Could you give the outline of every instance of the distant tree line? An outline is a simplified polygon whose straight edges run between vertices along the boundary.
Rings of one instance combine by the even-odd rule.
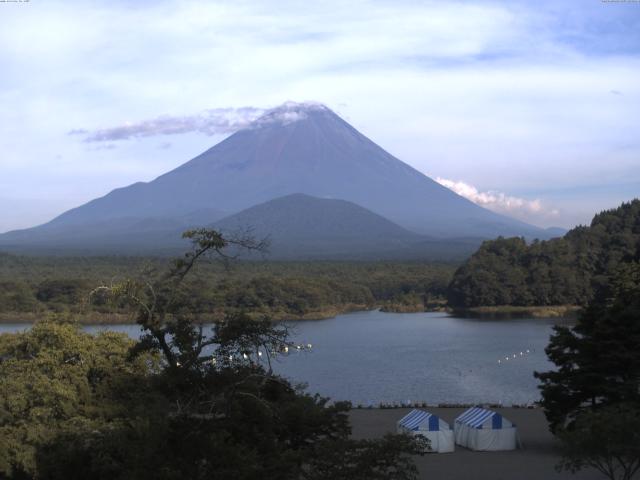
[[[535,241],[529,244],[522,238],[501,238],[485,242],[475,254],[456,271],[447,293],[448,304],[457,307],[495,306],[504,305],[527,306],[566,305],[586,305],[619,265],[632,261],[640,253],[640,200],[636,199],[615,209],[602,212],[594,217],[590,226],[581,226],[573,229],[563,237],[546,241]]]
[[[404,306],[420,309],[431,300],[444,298],[455,267],[445,264],[405,263],[291,262],[245,262],[235,264],[228,271],[215,264],[202,265],[180,288],[190,296],[193,308],[203,313],[242,311],[269,315],[275,318],[302,316],[317,313],[336,313],[352,306],[362,308],[378,305],[400,308]],[[88,296],[96,283],[110,283],[146,270],[150,274],[159,269],[165,260],[121,257],[69,258],[41,257],[20,257],[0,254],[0,313],[24,312],[29,313],[66,312],[85,313],[89,311],[103,313],[126,311],[121,306],[97,302],[87,303]]]

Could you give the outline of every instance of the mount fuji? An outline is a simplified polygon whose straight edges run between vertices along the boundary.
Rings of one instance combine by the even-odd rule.
[[[360,215],[374,215],[397,227],[395,233],[403,232],[403,242],[413,240],[445,241],[449,239],[474,239],[474,243],[499,236],[523,236],[527,238],[549,238],[550,232],[485,209],[458,195],[385,151],[325,106],[318,104],[287,103],[267,112],[244,129],[240,130],[188,162],[148,183],[140,182],[121,188],[64,213],[43,225],[0,235],[0,250],[32,250],[63,251],[148,253],[180,248],[179,232],[189,227],[212,225],[228,216],[235,216],[234,225],[242,211],[282,197],[296,198],[294,194],[301,194],[321,200],[342,200],[334,209],[354,204],[361,209],[349,209],[354,230],[358,228]],[[299,222],[310,202],[288,201],[287,209],[301,209],[301,215],[289,214],[290,222]],[[327,229],[324,245],[331,242],[331,222],[324,212]],[[300,229],[292,225],[285,228],[280,220],[272,229]],[[351,249],[358,251],[356,235],[350,241]],[[262,230],[267,230],[268,216],[261,219]],[[303,258],[305,249],[302,243],[297,250]],[[342,216],[341,231],[348,225]],[[310,209],[309,216],[322,209]]]

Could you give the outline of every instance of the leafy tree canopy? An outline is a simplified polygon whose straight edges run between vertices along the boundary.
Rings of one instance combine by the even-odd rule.
[[[588,467],[594,468],[611,480],[631,480],[636,472],[640,469],[640,410],[637,405],[629,405],[622,404],[605,407],[596,411],[587,411],[582,414],[571,428],[563,430],[559,435],[562,446],[562,460],[558,466],[558,470],[567,470],[574,473]]]
[[[535,241],[528,245],[522,238],[499,239],[487,242],[462,266],[457,270],[449,286],[447,296],[450,304],[457,307],[466,307],[508,305],[522,306],[545,305],[586,305],[593,297],[595,292],[606,283],[607,279],[619,265],[640,258],[640,200],[636,199],[615,209],[603,212],[594,217],[589,227],[576,227],[563,237],[546,241]]]
[[[127,413],[133,413],[129,409],[147,396],[143,390],[149,374],[156,371],[157,358],[149,354],[128,360],[127,355],[134,342],[121,333],[104,332],[94,336],[81,332],[75,325],[50,322],[39,322],[28,332],[0,335],[0,438],[3,443],[0,453],[0,477],[31,478],[37,471],[36,456],[39,447],[53,440],[60,432],[93,429]]]

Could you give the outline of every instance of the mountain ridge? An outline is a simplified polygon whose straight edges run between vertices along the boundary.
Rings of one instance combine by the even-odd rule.
[[[409,231],[370,211],[351,202],[337,199],[322,199],[304,194],[296,193],[274,199],[249,208],[216,222],[212,226],[223,233],[231,236],[238,232],[245,233],[248,229],[255,238],[269,238],[269,257],[281,259],[290,258],[334,258],[352,255],[356,252],[358,257],[398,255],[402,251],[426,239],[421,236]]]
[[[487,210],[461,197],[385,151],[326,107],[318,104],[298,104],[290,103],[269,111],[250,126],[235,133],[191,160],[149,182],[140,182],[118,189],[64,213],[47,223],[31,229],[0,235],[0,247],[18,236],[28,243],[46,243],[48,235],[68,229],[69,239],[74,236],[74,229],[109,222],[116,222],[128,217],[164,219],[187,225],[205,225],[213,221],[210,215],[192,216],[193,211],[214,209],[233,214],[276,198],[301,193],[320,198],[339,199],[354,203],[410,231],[436,238],[516,236],[549,238],[549,232]]]

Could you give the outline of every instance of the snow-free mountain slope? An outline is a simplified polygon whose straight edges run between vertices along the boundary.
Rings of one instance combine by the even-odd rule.
[[[229,235],[239,232],[243,232],[250,226],[252,235],[258,238],[269,238],[269,255],[276,258],[323,258],[355,255],[359,257],[365,256],[406,254],[406,250],[425,240],[424,237],[409,231],[370,211],[353,203],[342,200],[322,199],[303,194],[291,194],[249,208],[215,223],[215,228]]]
[[[64,213],[47,224],[35,228],[0,236],[0,246],[20,241],[24,247],[31,243],[46,244],[52,234],[60,246],[64,246],[66,236],[69,241],[77,242],[77,229],[89,229],[107,243],[114,225],[122,223],[126,228],[130,220],[179,223],[183,225],[205,225],[214,221],[211,211],[223,211],[231,214],[286,195],[301,193],[321,198],[350,201],[381,216],[408,230],[431,237],[449,238],[471,237],[493,238],[499,235],[548,238],[549,232],[484,209],[454,193],[386,152],[326,107],[315,104],[286,104],[267,113],[248,128],[237,132],[192,160],[148,183],[141,182],[115,190],[107,195]]]
[[[139,183],[120,189],[60,216],[54,222],[73,223],[122,216],[151,217],[174,216],[204,208],[215,208],[229,212],[235,212],[274,198],[294,193],[304,193],[322,198],[333,198],[351,201],[382,215],[405,227],[421,233],[447,237],[454,236],[545,235],[543,230],[486,210],[459,196],[386,152],[324,106],[312,104],[287,104],[268,113],[249,128],[237,132],[196,158],[148,183]]]

